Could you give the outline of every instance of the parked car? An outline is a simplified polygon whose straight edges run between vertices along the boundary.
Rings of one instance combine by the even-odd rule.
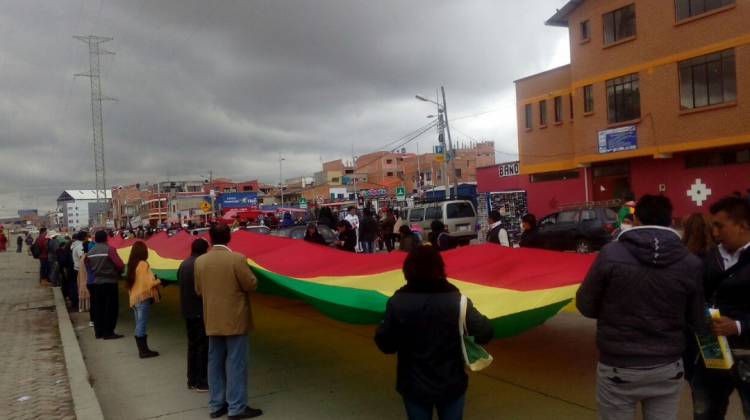
[[[475,208],[470,200],[452,200],[434,201],[416,204],[414,207],[405,208],[401,210],[400,215],[408,225],[418,224],[423,231],[423,240],[427,240],[428,236],[431,231],[431,223],[435,220],[439,220],[443,222],[446,227],[449,234],[457,239],[461,245],[468,245],[472,239],[477,239],[477,233],[475,229],[477,219]]]
[[[538,232],[545,249],[564,251],[575,251],[579,253],[590,253],[599,250],[614,239],[612,235],[615,229],[617,220],[616,208],[604,206],[599,207],[594,206],[585,208],[567,209],[547,215],[538,222]]]
[[[282,227],[271,232],[271,236],[285,237],[295,239],[303,239],[307,229],[307,225],[294,225],[296,226]],[[333,244],[336,240],[337,236],[328,226],[322,225],[317,225],[318,232],[324,237],[329,246],[333,246]]]

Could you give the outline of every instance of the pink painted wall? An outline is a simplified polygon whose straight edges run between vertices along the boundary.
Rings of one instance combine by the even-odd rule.
[[[585,201],[585,186],[583,170],[579,169],[581,175],[576,179],[531,183],[528,175],[519,175],[500,177],[497,165],[477,169],[477,187],[479,193],[523,190],[527,192],[529,212],[540,218],[550,213],[558,210],[560,205]]]

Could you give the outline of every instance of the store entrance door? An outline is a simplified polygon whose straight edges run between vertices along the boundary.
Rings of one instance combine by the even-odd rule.
[[[621,193],[623,190],[630,189],[630,178],[629,165],[627,162],[615,164],[599,166],[593,167],[593,185],[594,189],[593,194],[594,201],[607,201],[621,198]]]

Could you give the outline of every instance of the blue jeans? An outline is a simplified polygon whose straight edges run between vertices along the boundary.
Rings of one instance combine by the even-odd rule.
[[[404,398],[404,402],[408,420],[431,420],[433,417],[433,409],[437,408],[438,420],[461,420],[465,401],[465,393],[452,401],[441,403],[432,404],[418,403]]]
[[[133,306],[133,310],[135,315],[135,337],[146,337],[146,330],[151,304],[151,299],[147,299],[138,303]]]
[[[236,415],[244,411],[248,401],[247,394],[249,344],[247,334],[228,336],[209,336],[208,369],[209,399],[209,409],[211,413],[218,411],[228,402],[229,408],[229,416]]]
[[[361,248],[363,253],[373,253],[374,251],[374,241],[360,241]]]
[[[694,406],[694,420],[705,420],[724,419],[729,405],[729,398],[736,388],[739,395],[745,419],[750,419],[750,383],[744,382],[739,377],[738,369],[740,362],[748,363],[748,359],[746,356],[735,357],[735,364],[730,370],[712,369],[707,369],[701,359],[695,369],[691,383]]]

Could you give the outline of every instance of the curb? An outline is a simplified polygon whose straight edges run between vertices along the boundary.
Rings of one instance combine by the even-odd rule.
[[[75,334],[63,296],[59,288],[52,288],[53,292],[61,337],[69,382],[74,405],[74,409],[77,420],[105,420],[97,397],[90,383],[90,377],[86,368],[77,338]]]

